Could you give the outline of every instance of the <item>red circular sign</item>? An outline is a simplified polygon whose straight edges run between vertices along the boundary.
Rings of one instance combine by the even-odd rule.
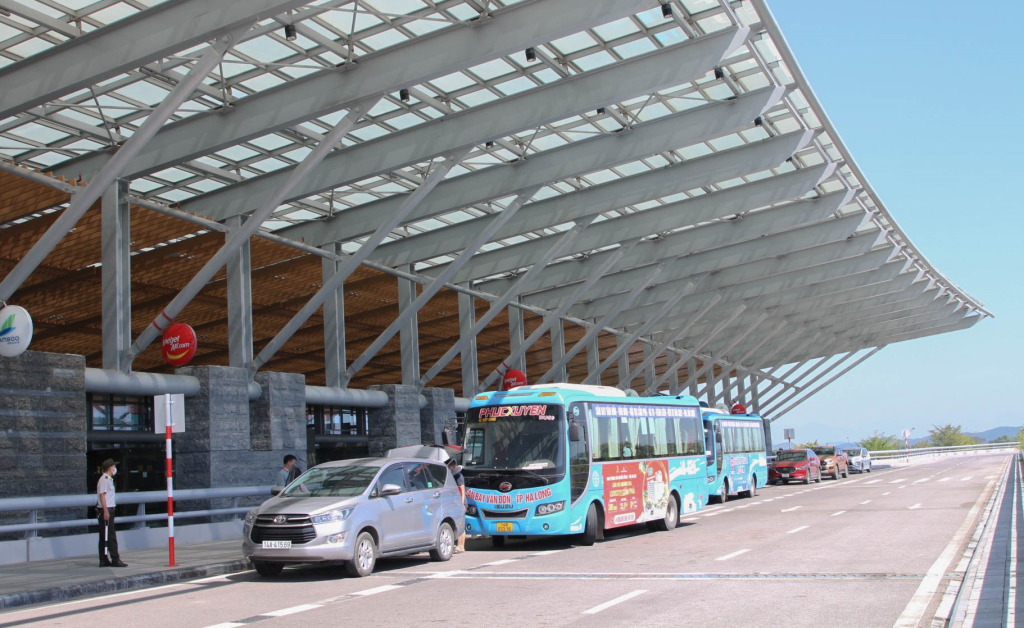
[[[509,390],[514,387],[519,386],[523,386],[527,384],[526,374],[521,371],[516,369],[510,369],[504,374],[502,382],[503,384],[503,390]]]
[[[737,403],[731,408],[731,413],[735,415],[742,414],[747,414],[747,411],[744,405]]]
[[[164,331],[161,348],[164,359],[170,366],[186,366],[194,356],[197,349],[197,337],[194,331],[189,325],[182,323],[174,323]]]

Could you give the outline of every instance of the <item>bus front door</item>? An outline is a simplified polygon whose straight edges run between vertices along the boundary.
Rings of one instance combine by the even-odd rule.
[[[706,453],[706,464],[708,477],[712,479],[717,478],[718,472],[718,466],[720,462],[716,464],[716,459],[720,460],[720,454],[715,455],[718,450],[715,439],[713,425],[710,420],[704,420],[704,434]]]

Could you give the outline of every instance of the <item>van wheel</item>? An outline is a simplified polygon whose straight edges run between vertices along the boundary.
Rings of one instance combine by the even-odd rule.
[[[439,527],[437,540],[435,548],[430,551],[431,559],[438,562],[449,561],[454,551],[454,533],[450,524],[444,521]]]
[[[847,467],[845,472],[844,473],[844,478],[849,478],[850,472],[849,467]]]
[[[503,547],[506,541],[506,537],[502,536],[493,536],[491,538],[492,546],[497,547]]]
[[[653,522],[654,529],[660,531],[669,531],[675,529],[679,521],[679,508],[676,496],[670,494],[665,517],[661,520]]]
[[[373,536],[368,532],[363,532],[357,537],[353,559],[346,564],[346,570],[349,575],[353,577],[364,577],[370,575],[373,571],[375,564],[377,551]]]
[[[254,567],[258,574],[263,577],[275,577],[280,575],[284,567],[284,563],[255,562]]]
[[[867,473],[870,473],[871,472],[871,468],[870,465],[869,465],[866,470]]]
[[[592,503],[588,509],[584,530],[580,537],[580,545],[585,546],[592,546],[596,542],[598,531],[598,513],[596,505]]]

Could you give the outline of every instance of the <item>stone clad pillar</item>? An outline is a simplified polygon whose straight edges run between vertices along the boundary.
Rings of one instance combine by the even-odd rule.
[[[427,401],[425,406],[420,409],[421,425],[421,444],[428,444],[443,445],[442,433],[448,421],[454,421],[456,417],[454,401],[454,390],[445,388],[427,388],[420,391]]]
[[[422,427],[419,403],[420,392],[417,386],[399,385],[369,386],[369,390],[378,390],[388,394],[388,404],[381,408],[371,409],[368,416],[369,456],[374,457],[383,456],[387,450],[397,447],[422,444]]]

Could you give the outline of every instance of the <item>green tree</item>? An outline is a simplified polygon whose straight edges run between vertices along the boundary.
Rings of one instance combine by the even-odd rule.
[[[1018,441],[1018,438],[1015,436],[1003,435],[989,441],[991,443],[1013,443]]]
[[[893,435],[885,434],[879,431],[875,431],[871,436],[859,442],[859,445],[871,451],[878,451],[891,450],[900,448],[903,444],[897,436]]]
[[[815,441],[810,441],[805,443],[796,445],[795,448],[798,449],[808,449],[821,446],[820,445],[817,440],[813,440]]]
[[[933,425],[933,427],[929,432],[928,442],[930,446],[937,447],[945,447],[978,444],[980,440],[964,433],[960,425],[947,424],[943,426]]]
[[[1019,446],[1023,451],[1024,449],[1024,427],[1023,427],[1018,431],[1017,435],[1017,439],[1019,444]]]

